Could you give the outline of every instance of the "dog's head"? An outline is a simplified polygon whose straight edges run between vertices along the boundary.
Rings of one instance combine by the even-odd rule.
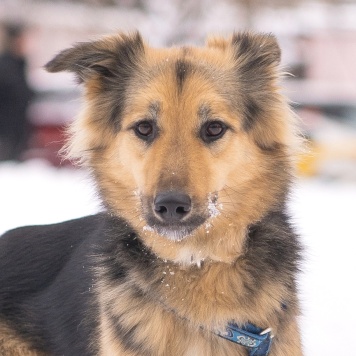
[[[269,211],[277,208],[283,203],[291,171],[290,148],[293,137],[292,116],[286,103],[278,88],[280,48],[272,35],[237,33],[226,39],[210,38],[205,47],[175,47],[167,49],[155,49],[145,45],[139,33],[130,35],[119,34],[93,42],[79,44],[62,52],[46,65],[48,72],[72,71],[85,86],[85,108],[71,129],[72,134],[68,146],[68,155],[79,159],[91,168],[96,178],[104,201],[110,211],[127,219],[149,245],[161,254],[176,260],[185,259],[185,255],[224,259],[240,250],[248,225],[260,219]]]

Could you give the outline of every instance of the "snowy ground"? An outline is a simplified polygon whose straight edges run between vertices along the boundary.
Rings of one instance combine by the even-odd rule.
[[[355,287],[356,257],[356,183],[326,182],[318,180],[301,181],[294,191],[290,209],[294,217],[294,221],[307,247],[304,269],[300,282],[303,315],[301,325],[306,356],[325,356],[350,355],[351,338],[356,334],[356,291]],[[37,224],[57,222],[96,212],[101,208],[89,179],[85,173],[71,169],[58,169],[50,167],[43,162],[33,161],[22,164],[6,163],[0,165],[0,234],[8,229],[27,224]]]

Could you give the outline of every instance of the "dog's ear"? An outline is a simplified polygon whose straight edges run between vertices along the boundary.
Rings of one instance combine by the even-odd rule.
[[[232,37],[232,45],[234,49],[234,54],[236,59],[239,63],[241,70],[247,71],[251,70],[256,71],[278,66],[281,59],[281,51],[276,39],[272,34],[255,34],[247,32],[243,32],[241,33],[235,33]]]
[[[282,105],[283,101],[278,94],[278,83],[280,75],[279,70],[279,66],[281,58],[281,51],[276,39],[273,35],[255,33],[243,32],[233,34],[230,42],[235,64],[234,66],[238,85],[239,96],[243,103],[243,127],[245,131],[250,131],[259,147],[266,149],[271,149],[274,147],[278,147],[278,143],[284,142],[284,126],[288,124],[282,120],[280,113],[284,110],[287,114],[287,109]],[[276,115],[276,108],[280,109]],[[289,113],[285,117],[289,117]]]
[[[137,62],[139,57],[144,51],[144,45],[140,34],[137,32],[131,35],[126,35],[122,34],[114,36],[107,37],[100,40],[91,42],[79,43],[73,47],[65,50],[61,52],[45,65],[45,69],[50,72],[69,71],[75,73],[80,83],[86,81],[94,75],[98,75],[104,77],[111,77],[117,75],[124,74],[126,70],[130,70]]]

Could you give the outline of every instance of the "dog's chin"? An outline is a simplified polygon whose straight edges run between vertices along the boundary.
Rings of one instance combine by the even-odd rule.
[[[200,215],[191,216],[190,218],[185,221],[175,222],[163,222],[159,220],[153,215],[148,215],[144,217],[147,223],[143,230],[154,232],[159,235],[169,240],[178,242],[184,239],[191,237],[197,229],[205,223],[207,217]]]
[[[196,228],[191,227],[179,226],[159,226],[155,225],[152,229],[159,235],[172,241],[181,241],[186,238],[187,238],[193,234]]]

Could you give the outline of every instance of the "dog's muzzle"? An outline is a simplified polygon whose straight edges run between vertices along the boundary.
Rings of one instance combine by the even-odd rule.
[[[200,212],[201,209],[194,205],[191,197],[184,192],[174,191],[164,191],[156,194],[156,196],[151,198],[147,197],[143,197],[144,215],[150,229],[151,228],[159,234],[171,240],[179,241],[189,235],[207,219],[206,214]]]

